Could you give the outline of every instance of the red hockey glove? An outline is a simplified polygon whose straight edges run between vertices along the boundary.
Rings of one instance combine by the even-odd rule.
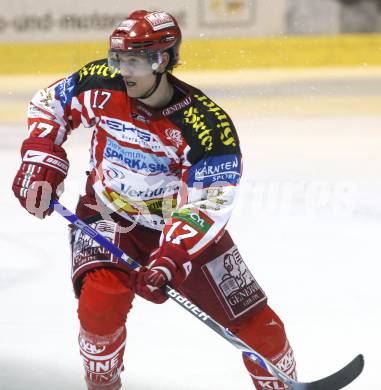
[[[47,215],[51,214],[53,210],[48,207],[52,198],[58,198],[64,190],[59,187],[67,175],[69,165],[64,148],[54,144],[51,140],[44,138],[30,138],[25,140],[21,148],[22,164],[15,177],[12,188],[15,195],[26,210],[37,217],[42,219]]]
[[[148,267],[143,267],[135,275],[135,292],[146,299],[155,303],[164,303],[168,298],[161,289],[162,286],[168,283],[175,289],[182,284],[189,274],[191,270],[191,262],[189,261],[189,257],[185,250],[179,246],[171,243],[166,243],[165,245],[153,251],[150,257],[151,262]]]

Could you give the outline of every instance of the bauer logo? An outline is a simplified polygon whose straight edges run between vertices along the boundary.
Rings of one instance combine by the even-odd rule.
[[[194,304],[184,297],[180,295],[176,290],[170,289],[169,293],[168,291],[169,296],[173,298],[184,307],[189,311],[193,313],[196,316],[204,321],[208,320],[209,316]]]
[[[235,185],[239,182],[240,176],[240,155],[231,155],[213,156],[199,161],[190,169],[188,183],[190,186],[201,185],[205,187],[215,184],[222,185]]]
[[[74,75],[71,76],[67,78],[66,78],[59,83],[55,88],[55,93],[57,97],[60,102],[63,109],[65,108],[67,104],[71,102],[72,99],[74,94],[75,84],[75,80]]]
[[[54,157],[48,155],[42,162],[46,165],[48,165],[57,168],[57,169],[65,174],[67,174],[69,167],[69,165],[64,161]]]

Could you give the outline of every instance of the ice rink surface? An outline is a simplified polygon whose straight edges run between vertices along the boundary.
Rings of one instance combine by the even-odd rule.
[[[244,177],[237,207],[228,227],[246,261],[269,297],[269,303],[283,320],[296,356],[300,381],[309,381],[325,376],[340,368],[359,353],[364,353],[366,361],[364,373],[347,389],[359,390],[380,388],[381,310],[380,273],[381,245],[381,87],[381,72],[320,70],[314,72],[260,72],[241,75],[236,83],[225,75],[196,77],[206,92],[231,113],[239,133],[244,157]],[[24,110],[33,90],[55,80],[44,77],[3,79],[0,95],[1,110],[0,114],[1,210],[0,241],[1,250],[0,273],[0,390],[85,390],[82,365],[77,348],[78,322],[70,278],[70,264],[66,222],[56,214],[41,222],[27,214],[18,204],[11,191],[11,182],[20,162],[19,147],[25,135]],[[128,320],[128,344],[125,355],[124,388],[134,390],[242,390],[253,388],[236,349],[171,302],[158,306],[137,298]],[[75,131],[65,146],[72,164],[61,202],[73,209],[82,188],[88,155],[89,131],[82,128]]]

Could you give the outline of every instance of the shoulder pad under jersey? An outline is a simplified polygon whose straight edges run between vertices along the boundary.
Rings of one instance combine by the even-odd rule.
[[[93,61],[85,65],[76,73],[77,85],[77,89],[78,93],[91,89],[101,89],[124,90],[125,87],[122,78],[118,72],[111,72],[108,66],[107,59],[102,59]]]
[[[201,91],[191,86],[191,103],[170,118],[182,131],[184,137],[191,148],[188,159],[193,163],[199,160],[202,156],[211,155],[240,154],[239,140],[233,123],[228,114]]]

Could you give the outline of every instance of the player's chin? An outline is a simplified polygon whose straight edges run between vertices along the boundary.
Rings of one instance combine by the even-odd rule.
[[[135,85],[126,85],[127,92],[128,96],[133,98],[135,97],[139,97],[142,93],[141,88],[140,88]]]

